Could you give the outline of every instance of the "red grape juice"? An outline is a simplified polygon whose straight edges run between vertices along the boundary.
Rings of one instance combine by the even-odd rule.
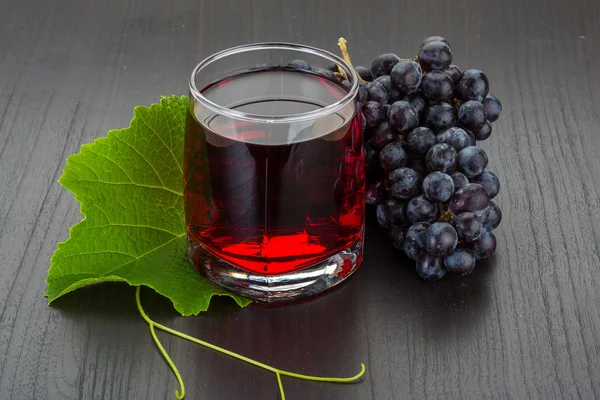
[[[202,107],[192,100],[188,112],[185,130],[184,194],[190,259],[198,265],[206,254],[218,258],[251,273],[273,275],[293,272],[331,257],[362,238],[364,223],[365,172],[360,111],[345,115],[334,113],[326,118],[308,122],[265,123],[226,117]],[[210,85],[201,90],[204,97],[214,103],[239,112],[275,118],[314,111],[336,102],[348,93],[347,89],[335,81],[307,72],[279,68],[246,72]]]

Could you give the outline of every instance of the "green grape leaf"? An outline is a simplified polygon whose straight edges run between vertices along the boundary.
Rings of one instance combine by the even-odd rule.
[[[213,285],[196,271],[188,262],[183,203],[183,155],[185,116],[188,102],[186,97],[173,96],[162,98],[160,102],[149,107],[135,107],[133,120],[128,128],[108,131],[108,135],[83,146],[80,152],[67,158],[67,164],[58,182],[74,194],[85,219],[70,228],[70,239],[60,244],[52,257],[47,279],[48,288],[46,294],[50,303],[61,296],[84,286],[104,282],[126,282],[134,286],[145,285],[170,299],[177,311],[184,315],[196,315],[207,308],[213,295],[230,295],[242,308],[251,302]]]

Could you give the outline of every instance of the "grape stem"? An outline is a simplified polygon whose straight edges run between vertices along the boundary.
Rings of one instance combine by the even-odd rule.
[[[273,372],[276,376],[281,397],[281,400],[285,400],[285,395],[281,378],[282,375],[294,378],[312,381],[338,383],[348,383],[355,382],[364,375],[366,369],[364,364],[361,362],[361,371],[354,376],[345,378],[327,377],[322,377],[299,374],[279,369],[257,361],[193,337],[153,321],[146,313],[141,305],[140,294],[140,285],[136,289],[136,302],[138,310],[143,319],[148,323],[152,337],[164,358],[167,362],[172,370],[180,386],[180,390],[175,389],[175,396],[178,400],[182,400],[185,396],[185,387],[181,376],[177,368],[162,345],[156,333],[156,328],[184,339],[224,354],[266,370]]]
[[[438,222],[446,222],[450,223],[454,220],[454,216],[450,210],[449,209],[445,210],[443,204],[440,202],[438,202],[439,213]]]
[[[347,41],[344,37],[340,37],[338,41],[338,45],[342,54],[343,59],[351,66],[353,66],[346,45]],[[347,78],[345,73],[342,68],[338,65],[338,71]],[[368,83],[359,76],[360,81],[361,81],[366,84]]]
[[[350,59],[349,53],[346,46],[347,40],[341,36],[338,40],[338,46],[342,54],[343,59],[351,66],[353,66]],[[338,65],[338,72],[342,75],[347,79],[345,71]],[[400,58],[401,61],[405,61],[409,60],[418,61],[418,55],[414,57],[406,59]],[[369,83],[363,79],[359,75],[359,79],[365,84]],[[425,75],[425,72],[422,73]]]
[[[459,99],[455,98],[451,98],[453,99],[450,99],[450,102],[454,107],[457,111],[459,110],[462,104],[462,103]]]

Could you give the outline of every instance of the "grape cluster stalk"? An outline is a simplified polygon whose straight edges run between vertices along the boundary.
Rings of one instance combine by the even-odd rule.
[[[392,53],[381,54],[374,59],[370,68],[356,65],[355,69],[360,77],[358,100],[361,107],[364,131],[367,180],[366,203],[374,208],[379,224],[388,230],[391,244],[416,262],[416,273],[425,280],[438,280],[448,272],[466,275],[473,271],[478,260],[490,257],[496,249],[496,238],[493,231],[501,222],[502,212],[493,200],[500,190],[499,178],[488,167],[488,155],[477,143],[489,138],[492,132],[492,124],[501,116],[502,106],[499,100],[489,92],[489,80],[482,71],[475,69],[462,70],[454,64],[450,43],[444,37],[432,36],[424,40],[415,59],[402,59]],[[343,37],[339,43],[343,56],[350,61]]]

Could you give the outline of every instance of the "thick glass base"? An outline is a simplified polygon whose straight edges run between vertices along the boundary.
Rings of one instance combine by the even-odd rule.
[[[263,275],[251,273],[221,259],[208,252],[203,246],[190,244],[188,251],[189,258],[193,266],[213,283],[239,295],[258,301],[269,302],[280,302],[312,296],[324,291],[340,283],[350,276],[362,263],[363,239],[364,235],[360,235],[359,239],[350,246],[331,257],[314,265],[289,273],[274,275]]]

